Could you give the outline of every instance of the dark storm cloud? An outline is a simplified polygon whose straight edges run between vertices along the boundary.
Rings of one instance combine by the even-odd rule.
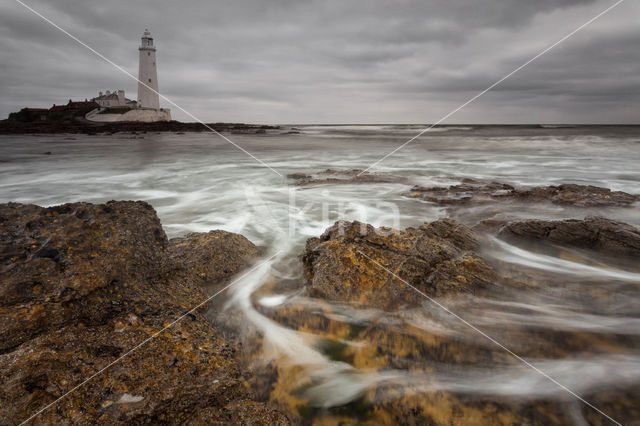
[[[359,0],[303,0],[237,1],[230,2],[149,0],[129,1],[60,0],[53,2],[34,0],[27,3],[132,73],[137,74],[137,47],[142,31],[148,27],[154,34],[158,48],[160,91],[204,120],[271,122],[432,122],[439,118],[608,6],[612,1],[590,0],[483,0],[475,3],[464,0]],[[640,14],[638,3],[629,0],[453,117],[450,122],[567,122],[639,122],[640,81],[638,75],[640,31],[634,18]],[[137,84],[12,0],[7,0],[0,4],[0,75],[0,117],[22,106],[42,106],[93,96],[99,90],[123,88],[134,99]],[[174,118],[186,119],[174,107]]]

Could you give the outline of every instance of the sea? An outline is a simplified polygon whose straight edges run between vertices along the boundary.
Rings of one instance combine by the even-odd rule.
[[[640,227],[640,204],[629,207],[577,208],[548,203],[508,203],[452,209],[402,195],[414,186],[450,186],[470,179],[528,187],[574,183],[640,194],[640,126],[531,126],[463,125],[435,127],[396,151],[402,145],[424,129],[424,125],[286,125],[263,134],[224,134],[233,144],[213,133],[122,133],[110,134],[0,135],[0,202],[30,203],[45,206],[74,202],[102,203],[111,200],[144,200],[154,207],[169,238],[218,229],[241,234],[266,250],[250,271],[238,277],[209,309],[209,319],[239,330],[247,342],[243,354],[247,367],[271,378],[259,385],[264,398],[298,411],[307,420],[363,419],[384,422],[381,412],[417,395],[428,395],[418,405],[446,411],[449,407],[432,395],[454,395],[462,408],[489,401],[522,406],[553,401],[566,407],[574,424],[585,424],[602,415],[585,403],[589,398],[608,406],[598,395],[622,387],[628,405],[640,400],[640,261],[627,267],[560,251],[539,252],[497,241],[483,248],[483,255],[505,274],[516,278],[523,269],[536,278],[529,285],[480,298],[466,295],[445,304],[455,317],[425,298],[419,307],[390,312],[348,303],[334,303],[308,297],[300,257],[309,238],[318,236],[339,219],[401,229],[449,216],[471,227],[484,220],[564,219],[602,216]],[[414,342],[431,338],[501,355],[471,363],[452,358],[416,359],[406,353]],[[314,174],[326,170],[365,170],[369,173],[400,178],[393,182],[296,184],[290,173]],[[589,343],[554,351],[554,347],[577,336]],[[352,326],[356,331],[376,329],[376,333],[339,333],[340,325]],[[524,410],[520,421],[535,423],[536,413]]]

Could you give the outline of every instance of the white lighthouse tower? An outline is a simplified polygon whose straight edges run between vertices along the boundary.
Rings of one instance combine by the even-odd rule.
[[[143,108],[160,109],[159,100],[156,61],[156,49],[153,44],[153,39],[149,31],[145,30],[141,40],[141,45],[139,49],[138,106]]]

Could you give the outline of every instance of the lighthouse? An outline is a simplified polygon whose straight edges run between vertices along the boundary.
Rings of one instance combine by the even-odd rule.
[[[160,108],[159,101],[156,61],[156,49],[153,43],[153,39],[149,31],[145,30],[141,40],[141,44],[139,50],[138,103],[139,107],[154,109],[158,110]]]
[[[86,114],[84,119],[97,122],[148,122],[171,121],[171,113],[169,109],[160,108],[158,88],[156,60],[156,49],[149,31],[145,30],[141,40],[141,44],[139,48],[139,60],[138,93],[137,102],[126,98],[123,89],[112,92],[108,91],[104,94],[100,91],[98,97],[92,99],[99,107]]]

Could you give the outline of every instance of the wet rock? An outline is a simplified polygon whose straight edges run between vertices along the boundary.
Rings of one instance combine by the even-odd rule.
[[[446,187],[430,187],[414,186],[411,190],[403,195],[410,198],[416,198],[442,205],[454,205],[470,203],[471,202],[478,203],[490,201],[496,198],[501,198],[507,195],[512,194],[515,188],[509,185],[496,182],[481,184],[472,180],[466,180],[463,184]]]
[[[287,423],[287,417],[255,399],[242,382],[235,348],[239,343],[233,338],[222,334],[197,311],[188,312],[209,297],[203,284],[216,286],[227,281],[258,254],[258,249],[243,237],[221,231],[194,235],[168,242],[153,208],[144,202],[110,202],[102,205],[77,203],[47,208],[12,203],[0,205],[0,316],[0,373],[3,379],[0,389],[0,424],[18,424],[49,404],[55,403],[36,417],[39,423],[92,423],[237,422],[240,417],[248,422]],[[109,367],[59,401],[55,401],[100,370]]]
[[[301,186],[305,185],[328,184],[350,184],[373,183],[405,183],[407,179],[400,176],[387,175],[372,173],[358,169],[346,170],[338,170],[328,169],[311,175],[307,175],[300,173],[289,174],[288,177],[296,180],[295,184]]]
[[[570,359],[577,354],[596,353],[603,350],[619,353],[636,344],[632,337],[572,331],[523,325],[509,316],[516,308],[505,303],[496,309],[498,320],[490,319],[491,310],[482,301],[492,300],[491,289],[503,294],[504,288],[486,288],[499,277],[474,254],[479,248],[473,233],[467,228],[448,220],[441,220],[415,228],[395,232],[358,223],[340,222],[330,228],[320,237],[308,241],[303,261],[311,293],[331,300],[359,302],[364,305],[387,308],[386,312],[368,309],[374,319],[363,324],[344,322],[359,317],[344,314],[342,304],[330,304],[319,298],[306,314],[298,304],[273,309],[272,318],[291,327],[326,337],[319,348],[331,361],[349,364],[359,371],[404,371],[407,375],[368,387],[363,396],[339,408],[362,406],[367,408],[350,412],[347,417],[361,421],[360,412],[366,412],[371,423],[378,424],[408,423],[415,424],[573,424],[577,419],[605,425],[606,419],[583,405],[571,412],[576,401],[565,399],[562,389],[548,397],[495,395],[470,380],[469,391],[449,390],[447,384],[461,382],[477,368],[487,368],[477,380],[504,372],[506,376],[529,373],[536,380],[545,381],[504,349],[450,316],[438,317],[439,308],[388,310],[403,305],[418,304],[425,299],[416,293],[394,294],[391,288],[402,286],[401,282],[357,253],[363,252],[429,296],[435,296],[449,308],[526,359]],[[596,387],[585,392],[589,401],[621,422],[634,418],[638,399],[631,384]],[[329,408],[326,423],[343,421],[343,412]],[[467,269],[455,262],[470,256],[475,256],[477,269]],[[308,392],[309,402],[300,413],[313,412],[312,392]],[[343,315],[321,314],[334,308]],[[454,268],[437,271],[441,266],[449,264]],[[361,306],[349,306],[360,313],[364,312]],[[402,299],[398,304],[388,303],[391,299]],[[461,375],[451,382],[451,373]],[[520,304],[521,299],[515,298],[514,305]]]
[[[568,247],[591,250],[606,254],[631,258],[640,259],[640,230],[627,224],[600,217],[588,217],[583,220],[574,219],[557,221],[531,220],[513,222],[503,225],[498,234],[500,238],[507,240],[521,240],[550,243]]]
[[[4,243],[0,253],[1,311],[5,320],[0,325],[2,336],[0,351],[6,351],[39,334],[46,333],[72,323],[82,322],[87,325],[99,325],[119,314],[126,300],[130,310],[138,306],[157,305],[161,297],[154,287],[134,289],[134,284],[152,278],[162,269],[163,253],[167,245],[166,237],[152,207],[144,202],[111,202],[100,206],[83,203],[69,204],[48,208],[10,203],[0,206],[0,238]]]
[[[210,289],[217,284],[225,283],[238,272],[247,267],[262,254],[263,250],[257,247],[242,235],[217,230],[206,233],[192,233],[182,238],[175,238],[169,241],[169,249],[170,257],[176,268],[174,274],[176,278],[180,277],[194,281]]]
[[[411,190],[403,195],[443,205],[449,205],[478,204],[503,200],[514,200],[526,202],[550,202],[556,204],[580,207],[616,206],[629,206],[638,201],[639,196],[619,191],[611,191],[610,189],[587,185],[565,184],[557,186],[551,186],[528,188],[516,188],[510,185],[497,182],[486,183],[468,179],[461,184],[448,187],[430,187],[414,186]]]
[[[494,283],[495,275],[491,268],[474,253],[478,243],[469,229],[452,221],[442,220],[432,223],[399,231],[383,228],[377,228],[357,222],[338,222],[327,230],[318,238],[309,239],[303,257],[304,268],[311,294],[333,300],[359,302],[367,305],[388,308],[396,308],[403,305],[419,305],[426,300],[415,289],[432,298],[465,292],[473,293]],[[377,264],[391,271],[415,288],[411,288]]]
[[[311,177],[312,176],[302,173],[292,173],[287,175],[288,178],[293,179],[299,180],[302,179],[310,179]]]
[[[525,190],[518,190],[517,193],[518,198],[530,201],[540,201],[549,200],[556,204],[563,204],[581,207],[610,206],[629,206],[638,200],[638,196],[619,191],[612,191],[608,189],[589,185],[563,184],[564,185],[534,188]]]

